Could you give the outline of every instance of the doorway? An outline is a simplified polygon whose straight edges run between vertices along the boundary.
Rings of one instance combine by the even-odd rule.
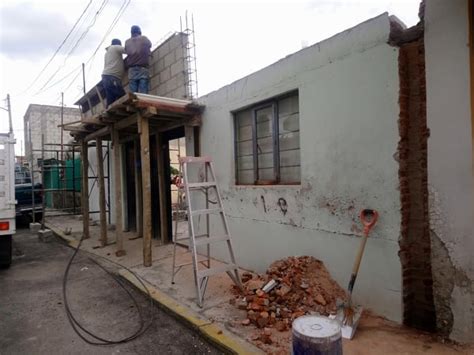
[[[125,231],[137,231],[137,215],[136,211],[137,207],[136,200],[136,171],[135,167],[139,168],[140,164],[139,155],[137,160],[136,157],[137,157],[135,143],[134,141],[129,141],[124,144],[125,166],[126,168],[124,173],[125,177],[125,202],[124,200],[126,216],[125,221]]]
[[[163,145],[162,150],[164,157],[164,172],[166,184],[165,188],[167,212],[166,214],[167,218],[168,232],[167,241],[171,243],[175,228],[174,217],[177,215],[172,212],[176,210],[176,208],[178,201],[178,190],[174,180],[179,174],[179,157],[183,157],[186,156],[185,140],[185,132],[184,127],[178,127],[178,128],[164,132],[162,138]],[[180,223],[179,227],[180,232],[184,225],[187,229],[187,223]]]

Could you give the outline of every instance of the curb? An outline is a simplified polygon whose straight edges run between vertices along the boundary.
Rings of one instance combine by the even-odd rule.
[[[79,243],[74,237],[66,235],[63,231],[59,229],[55,226],[48,223],[45,223],[45,227],[51,230],[54,234],[62,239],[70,246],[76,249]]]
[[[199,334],[209,341],[214,345],[228,353],[235,354],[264,354],[264,352],[255,346],[202,316],[188,307],[180,303],[160,290],[141,278],[142,282],[146,283],[151,296],[158,306],[174,316],[181,321],[192,328]],[[74,237],[65,235],[59,228],[47,223],[44,225],[51,230],[56,235],[67,243],[70,247],[77,248],[78,242]],[[134,275],[125,269],[120,269],[118,274],[142,292],[146,294],[148,293]]]
[[[197,331],[201,335],[213,344],[231,354],[264,354],[264,352],[248,342],[198,314],[198,313],[181,304],[157,288],[151,285],[146,280],[140,279],[146,284],[152,298],[158,303],[160,307],[174,315]],[[118,274],[146,294],[146,291],[133,274],[123,268]]]

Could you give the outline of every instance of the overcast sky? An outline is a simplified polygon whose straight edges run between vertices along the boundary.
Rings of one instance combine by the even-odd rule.
[[[28,0],[22,1],[2,0],[0,7],[0,106],[5,107],[4,99],[9,92],[11,97],[15,134],[18,142],[16,155],[20,154],[20,140],[23,144],[23,118],[29,103],[60,105],[60,92],[64,92],[66,105],[71,106],[82,94],[81,63],[86,63],[86,89],[99,82],[103,63],[104,50],[113,38],[120,38],[123,42],[128,38],[131,25],[139,25],[154,45],[172,32],[180,30],[180,18],[187,11],[194,16],[199,88],[199,96],[203,95],[268,65],[304,46],[313,44],[386,11],[398,17],[409,27],[418,23],[418,0],[309,0],[267,1],[261,0],[221,1],[100,0]],[[0,131],[8,131],[7,112],[0,110]],[[114,19],[124,8],[125,10],[110,33],[106,34]],[[53,56],[77,21],[76,26],[53,59]],[[52,58],[50,63],[39,77],[40,72]],[[77,23],[86,7],[87,11]]]

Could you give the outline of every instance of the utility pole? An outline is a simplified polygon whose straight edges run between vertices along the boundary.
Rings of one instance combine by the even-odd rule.
[[[66,165],[64,161],[64,152],[63,137],[64,131],[63,127],[64,121],[63,123],[64,115],[64,94],[65,93],[61,92],[61,132],[60,130],[61,135],[60,142],[61,144],[60,149],[61,149],[60,156],[61,161],[59,162],[60,170],[60,176],[62,176],[61,183],[62,183],[60,187],[61,189],[68,188],[64,184],[66,180]],[[61,191],[62,201],[62,207],[65,208],[66,200],[65,191]]]
[[[61,137],[60,141],[61,145],[61,161],[62,163],[64,159],[63,154],[63,123],[64,125],[63,119],[64,109],[63,111],[64,105],[64,94],[65,93],[61,92],[61,114],[60,112],[61,118]]]
[[[9,117],[9,133],[12,133],[13,131],[12,116],[11,109],[10,96],[11,95],[7,94],[7,109]]]
[[[86,64],[82,63],[82,67],[83,81],[83,93],[85,96],[86,92],[86,88],[85,75],[85,65]]]

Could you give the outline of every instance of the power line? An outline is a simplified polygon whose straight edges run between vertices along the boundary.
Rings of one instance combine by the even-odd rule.
[[[58,67],[58,68],[49,78],[43,85],[39,90],[40,91],[45,88],[45,87],[56,75],[65,65],[68,59],[72,54],[79,44],[85,37],[88,33],[90,29],[94,26],[99,15],[100,15],[107,4],[109,0],[103,0],[101,5],[95,15],[92,21],[89,25],[83,32],[79,38],[74,45],[67,54],[65,59],[64,60],[62,65]]]
[[[111,32],[117,23],[120,18],[126,10],[130,4],[131,0],[124,0],[121,7],[120,8],[112,22],[102,39],[101,41],[95,50],[92,56],[89,60],[88,62],[93,59],[104,42],[107,37]]]
[[[37,81],[41,76],[49,65],[54,59],[66,42],[76,27],[79,22],[87,11],[91,4],[92,4],[93,0],[90,0],[86,7],[78,18],[73,26],[60,45],[46,64],[41,70],[40,72],[32,82],[22,93],[22,94],[29,90]]]
[[[124,0],[116,15],[112,21],[111,25],[110,25],[102,39],[92,55],[89,59],[86,64],[90,62],[88,73],[89,73],[92,67],[92,65],[95,59],[95,56],[107,37],[111,32],[117,23],[120,18],[126,10],[129,5],[131,1],[132,0]]]
[[[36,96],[41,93],[47,91],[52,88],[59,84],[68,78],[73,74],[81,70],[81,65],[80,65],[76,67],[72,71],[67,74],[60,79],[53,83],[49,86],[42,90],[40,90],[36,93],[33,95]]]
[[[86,64],[89,64],[95,57],[98,51],[104,42],[107,37],[111,32],[114,28],[118,22],[120,18],[124,13],[128,7],[131,2],[131,0],[124,0],[116,15],[112,21],[111,25],[110,25],[102,39],[91,56],[87,61]],[[80,73],[79,71],[77,74],[69,84],[63,91],[64,92],[65,92],[71,87],[75,80],[79,77]]]
[[[121,17],[125,12],[132,0],[124,0],[122,4],[108,28],[105,34],[96,48],[93,53],[86,62],[86,64],[92,63],[98,51],[104,42],[107,37],[112,31],[118,22]],[[75,73],[76,74],[73,78],[68,84],[61,92],[67,92],[74,83],[77,80],[81,73],[81,69],[82,65],[80,65],[60,79],[55,82],[48,87],[44,88],[45,84],[35,95],[37,95],[50,89],[59,84]],[[90,71],[91,66],[88,70]]]

